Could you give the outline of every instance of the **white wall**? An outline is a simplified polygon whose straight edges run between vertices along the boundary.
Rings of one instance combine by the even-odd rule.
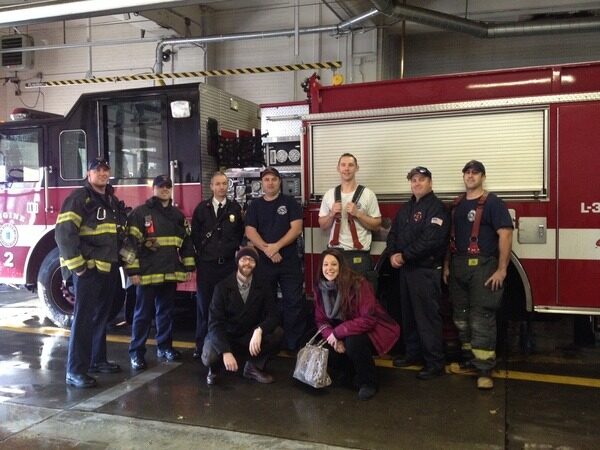
[[[21,95],[16,97],[14,85],[8,84],[0,89],[0,99],[5,98],[0,104],[0,120],[7,117],[12,109],[23,106],[59,114],[66,114],[82,93],[151,86],[153,82],[137,82],[101,83],[90,85],[80,85],[34,89],[25,89],[24,83],[39,81],[37,74],[42,73],[42,80],[66,80],[87,78],[90,73],[95,77],[152,73],[155,59],[156,40],[149,38],[147,42],[142,43],[92,47],[90,64],[90,51],[87,47],[56,50],[35,51],[33,70],[19,71],[17,75],[21,81]],[[35,46],[87,43],[89,29],[87,20],[78,20],[64,23],[60,22],[48,24],[32,25],[21,31],[33,36]],[[100,17],[92,20],[92,41],[112,41],[140,39],[140,27],[120,21],[114,17]],[[175,70],[179,71],[204,69],[204,52],[197,48],[185,48],[174,55],[171,62],[165,64],[164,71]],[[0,72],[1,76],[14,76],[13,72]]]
[[[291,37],[236,41],[216,44],[210,54],[209,66],[219,68],[232,68],[332,61],[341,60],[343,65],[340,72],[347,82],[371,81],[376,79],[376,37],[377,33],[375,29],[365,33],[337,37],[327,33],[301,35],[299,39],[299,53],[295,55],[295,39]],[[259,103],[266,103],[302,100],[306,97],[299,84],[315,71],[312,70],[298,72],[254,75],[220,78],[214,81],[220,88],[237,94]],[[213,15],[214,19],[208,33],[221,33],[225,34],[266,30],[290,30],[294,28],[293,8],[277,8],[267,12],[261,10],[241,15],[221,13]],[[330,11],[319,2],[301,1],[299,12],[299,28],[335,25],[340,22]],[[329,70],[318,71],[323,84],[331,84],[333,72]],[[354,51],[356,58],[349,56]]]
[[[163,72],[250,67],[341,60],[343,65],[340,71],[347,83],[377,80],[378,75],[384,78],[399,77],[399,37],[381,31],[383,48],[378,49],[377,29],[371,30],[338,36],[325,33],[300,36],[297,55],[293,37],[241,40],[209,45],[206,50],[197,46],[177,47],[171,61],[164,64]],[[405,77],[568,62],[600,60],[600,41],[596,33],[515,38],[481,39],[456,33],[434,32],[408,35],[405,44]],[[130,82],[35,89],[24,89],[24,82],[37,80],[37,74],[41,72],[43,80],[84,79],[90,71],[93,76],[151,73],[155,62],[156,39],[144,43],[93,47],[91,67],[88,47],[35,52],[35,67],[31,70],[17,73],[22,85],[22,94],[17,98],[14,84],[10,83],[0,86],[0,120],[5,120],[14,107],[26,106],[54,113],[66,114],[81,93],[152,85],[152,82]],[[314,71],[309,71],[207,78],[208,82],[233,93],[258,103],[266,103],[302,100],[306,97],[299,84]],[[228,12],[208,12],[204,18],[207,35],[294,29],[294,0],[277,7]],[[32,35],[36,46],[87,42],[89,32],[88,19],[22,27],[19,31]],[[92,19],[91,41],[140,39],[141,28],[152,28],[151,23],[140,18],[124,19],[122,15]],[[299,19],[300,28],[338,24],[338,19],[320,2],[300,0]],[[321,83],[331,84],[332,70],[320,70]],[[169,37],[172,32],[154,26],[151,34]],[[13,72],[0,72],[0,76],[14,76]],[[383,61],[377,61],[378,52],[383,55]],[[203,79],[188,79],[184,81],[203,81]],[[10,30],[0,30],[6,35]]]
[[[177,47],[171,61],[164,64],[163,72],[250,67],[339,60],[343,62],[342,74],[347,82],[370,81],[376,79],[376,29],[365,33],[335,37],[325,33],[300,36],[299,54],[295,55],[295,39],[286,37],[255,40],[245,40],[209,45],[205,62],[204,50],[197,46]],[[299,84],[314,71],[299,72],[231,76],[207,79],[209,83],[258,103],[282,102],[305,99],[305,95]],[[0,104],[0,120],[16,107],[25,105],[49,112],[65,114],[82,92],[101,91],[151,85],[153,82],[123,82],[36,89],[22,89],[22,95],[15,98],[13,86],[0,87],[0,93],[6,97]],[[151,72],[154,65],[156,41],[146,43],[93,47],[91,70],[94,76],[127,75]],[[205,21],[210,25],[206,35],[294,29],[293,7],[289,6],[265,10],[249,9],[247,13],[209,13]],[[37,81],[36,74],[41,72],[44,80],[84,79],[90,70],[89,48],[36,51],[34,69],[21,72],[17,76],[23,81]],[[88,20],[71,21],[27,26],[20,31],[34,36],[35,46],[86,42],[88,38]],[[92,41],[140,38],[140,27],[112,16],[92,19]],[[340,22],[322,3],[302,0],[299,15],[300,28],[336,24]],[[331,70],[321,70],[320,75],[324,84],[331,84]],[[200,78],[185,81],[205,81]]]

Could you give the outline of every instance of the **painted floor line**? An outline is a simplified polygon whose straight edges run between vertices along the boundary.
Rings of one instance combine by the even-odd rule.
[[[495,370],[492,375],[494,378],[545,383],[569,385],[596,388],[600,388],[600,378],[594,378],[547,374],[516,371]],[[51,327],[43,327],[33,328],[25,326],[0,325],[0,330],[34,334],[39,334],[68,337],[71,334],[69,330]],[[109,334],[106,341],[117,343],[129,344],[130,340],[130,336],[114,335]],[[173,341],[173,347],[190,349],[195,348],[195,343],[187,341]],[[391,359],[376,359],[375,362],[378,367],[383,367],[397,369],[393,365]],[[296,356],[291,353],[287,352],[280,352],[279,356],[293,358]],[[147,344],[156,346],[156,340],[148,338]],[[418,366],[403,368],[403,370],[420,370]]]
[[[168,363],[163,363],[150,369],[144,371],[127,380],[104,391],[70,408],[71,410],[93,411],[120,397],[133,391],[161,376],[177,368],[181,363],[170,362]]]

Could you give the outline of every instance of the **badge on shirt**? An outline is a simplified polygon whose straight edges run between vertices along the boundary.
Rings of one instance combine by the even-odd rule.
[[[476,210],[473,209],[469,211],[467,215],[467,218],[469,222],[474,222],[476,214]]]
[[[468,261],[468,266],[470,267],[477,266],[478,264],[478,259],[476,258],[469,258]]]
[[[287,213],[287,207],[284,205],[278,207],[277,212],[279,215],[286,215]]]
[[[431,223],[440,226],[444,225],[443,224],[443,219],[437,217],[433,217],[431,220]]]
[[[417,211],[413,216],[414,223],[415,222],[420,222],[422,220],[423,216],[422,212],[421,211]]]
[[[230,223],[234,223],[235,221],[235,216],[234,214],[230,214],[229,217],[229,219]]]

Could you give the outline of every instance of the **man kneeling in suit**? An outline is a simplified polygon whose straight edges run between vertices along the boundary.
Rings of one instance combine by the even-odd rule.
[[[279,325],[279,317],[270,286],[253,276],[259,257],[255,249],[251,247],[242,247],[236,254],[237,271],[218,283],[215,289],[209,310],[208,333],[202,352],[202,362],[208,367],[207,384],[212,386],[216,381],[216,368],[221,361],[227,371],[235,372],[239,369],[238,358],[247,358],[243,371],[243,376],[261,383],[272,383],[275,379],[265,371],[266,362],[277,354],[283,335],[283,330]]]

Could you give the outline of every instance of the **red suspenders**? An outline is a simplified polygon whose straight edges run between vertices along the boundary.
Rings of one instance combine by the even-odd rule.
[[[478,199],[475,216],[468,247],[466,252],[470,255],[479,255],[480,251],[478,243],[478,239],[484,206],[489,192],[484,191],[483,195]],[[462,194],[454,199],[452,210],[452,220],[450,240],[450,249],[451,253],[457,253],[455,227],[455,210],[459,203],[465,198],[466,194]]]
[[[354,217],[348,213],[348,222],[353,242],[353,247],[358,250],[362,250],[363,246],[359,241]],[[329,246],[335,246],[339,245],[339,239],[341,223],[341,213],[335,215],[334,222],[334,226],[333,235],[329,243]],[[364,186],[358,185],[353,196],[352,201],[354,204],[358,201],[364,189]],[[334,202],[341,202],[341,184],[335,187],[334,196]]]

